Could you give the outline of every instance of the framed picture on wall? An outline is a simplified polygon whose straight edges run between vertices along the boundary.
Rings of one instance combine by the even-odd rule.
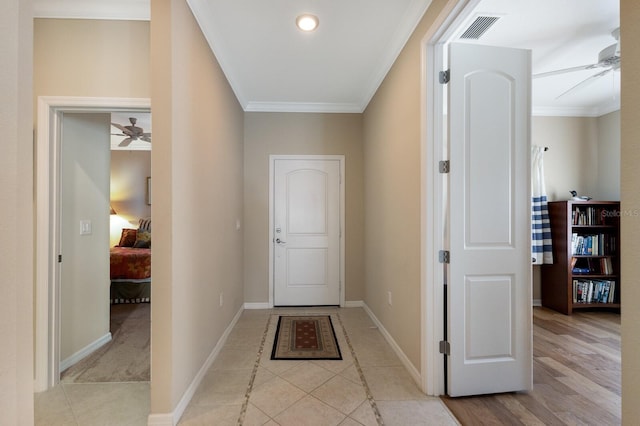
[[[146,201],[147,205],[151,205],[151,177],[147,177],[146,196]]]

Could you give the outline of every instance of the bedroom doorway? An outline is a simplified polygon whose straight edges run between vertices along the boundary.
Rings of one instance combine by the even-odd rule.
[[[48,389],[59,383],[61,366],[61,295],[60,274],[61,270],[59,249],[61,240],[61,229],[59,225],[62,219],[62,213],[58,208],[61,196],[60,187],[61,180],[60,155],[63,120],[65,114],[110,113],[114,111],[150,111],[150,99],[106,98],[38,97],[38,125],[36,154],[38,166],[36,181],[37,210],[36,215],[37,242],[36,265],[36,313],[35,326],[36,330],[35,349],[35,391],[40,392]],[[72,355],[79,359],[103,345],[108,336],[107,327],[103,327],[103,331],[85,337],[85,344],[79,346],[80,350],[73,351]],[[81,218],[83,222],[75,221],[81,232],[93,231],[93,219]],[[104,214],[104,221],[108,223],[109,186],[107,181],[105,198],[107,205]],[[105,311],[109,312],[109,296],[105,298]],[[104,244],[106,259],[108,251],[107,237]]]

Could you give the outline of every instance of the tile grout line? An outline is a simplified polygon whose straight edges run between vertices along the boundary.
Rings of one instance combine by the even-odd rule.
[[[368,400],[376,418],[377,422],[379,426],[384,426],[384,423],[374,398],[373,397],[367,382],[365,378],[351,342],[346,330],[339,312],[336,315],[343,331],[344,336],[353,358],[355,366],[358,372]]]
[[[237,425],[242,426],[244,421],[244,420],[248,406],[249,400],[260,363],[263,351],[271,320],[272,315],[269,315],[262,338],[258,352],[256,358],[250,380],[246,390],[244,399],[240,414],[238,418]]]

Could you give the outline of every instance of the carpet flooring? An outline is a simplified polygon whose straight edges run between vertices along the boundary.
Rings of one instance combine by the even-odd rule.
[[[128,382],[139,382],[150,381],[150,304],[145,302],[140,304],[127,304],[111,305],[110,330],[112,334],[112,340],[79,362],[61,373],[61,382],[66,383]]]

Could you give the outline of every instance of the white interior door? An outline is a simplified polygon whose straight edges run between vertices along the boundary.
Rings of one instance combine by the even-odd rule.
[[[450,135],[450,254],[448,292],[448,340],[450,344],[447,373],[448,395],[456,396],[525,390],[532,388],[532,340],[530,228],[530,106],[531,64],[530,51],[465,44],[452,44],[449,51],[450,65],[449,99]]]
[[[337,159],[292,159],[274,159],[273,208],[273,240],[274,306],[340,305],[341,260],[340,248],[341,228],[341,161]]]

